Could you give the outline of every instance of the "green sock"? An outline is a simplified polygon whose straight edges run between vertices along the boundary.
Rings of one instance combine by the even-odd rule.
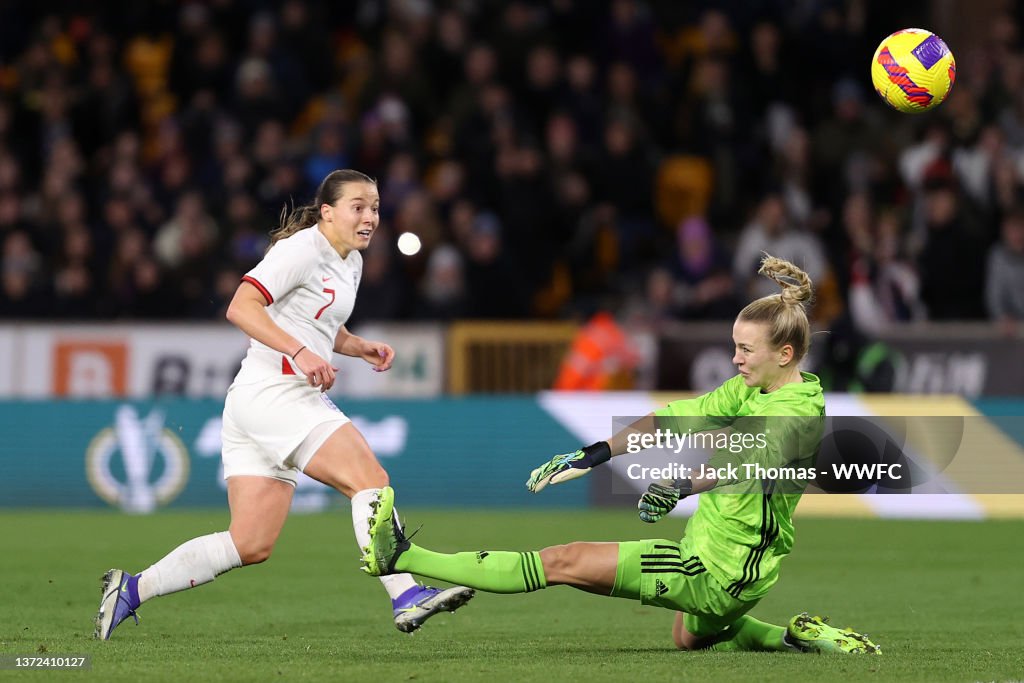
[[[762,622],[748,615],[744,615],[728,627],[724,632],[717,636],[715,642],[705,649],[720,651],[793,651],[793,648],[786,644],[784,640],[786,628]]]
[[[483,551],[448,554],[434,552],[412,544],[399,558],[395,566],[396,572],[408,572],[447,582],[493,593],[521,593],[546,588],[547,584],[542,565],[538,552]]]

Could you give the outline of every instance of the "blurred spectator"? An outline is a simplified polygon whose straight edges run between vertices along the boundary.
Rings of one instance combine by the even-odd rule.
[[[776,192],[769,192],[761,201],[752,219],[744,228],[740,235],[733,260],[733,275],[737,284],[737,291],[741,299],[751,299],[777,293],[778,287],[774,282],[757,275],[758,266],[764,252],[792,262],[804,270],[819,289],[829,268],[821,243],[815,235],[792,228],[781,196]]]
[[[282,52],[291,56],[296,61],[298,70],[309,82],[309,88],[320,90],[330,87],[333,74],[330,32],[323,30],[326,19],[324,6],[320,3],[303,0],[285,0],[280,8],[279,48]]]
[[[340,126],[324,123],[316,129],[313,136],[313,148],[304,165],[305,180],[307,187],[315,188],[321,179],[336,169],[350,167],[350,162],[347,147],[346,133]]]
[[[239,65],[235,78],[236,101],[233,110],[235,115],[248,135],[254,134],[259,125],[268,120],[282,120],[286,118],[287,108],[283,105],[284,99],[278,91],[278,85],[274,79],[274,74],[269,64],[261,57],[251,56]]]
[[[918,269],[921,275],[921,294],[930,320],[969,320],[983,317],[981,286],[965,287],[964,282],[982,283],[983,277],[983,248],[972,229],[955,188],[947,180],[937,179],[925,191],[923,216],[925,231],[925,243],[918,257]]]
[[[0,254],[0,288],[0,309],[9,317],[40,317],[45,311],[46,298],[41,277],[41,261],[40,256],[33,246],[27,234],[21,230],[8,231],[3,239]]]
[[[631,297],[623,307],[622,318],[626,327],[632,332],[644,331],[658,333],[670,323],[679,319],[676,314],[677,308],[675,299],[676,285],[675,279],[668,269],[661,267],[652,270],[647,276],[644,289]]]
[[[252,196],[240,191],[232,194],[228,200],[225,218],[226,254],[230,262],[245,270],[244,266],[257,263],[264,255],[269,242],[267,231],[261,227],[266,221]]]
[[[598,71],[592,56],[581,54],[575,54],[568,59],[565,66],[565,87],[560,94],[561,105],[573,121],[582,144],[591,149],[599,144],[600,133],[604,104],[601,99],[597,86]]]
[[[602,47],[602,51],[609,61],[622,61],[628,64],[652,86],[656,84],[660,76],[661,58],[656,49],[657,43],[654,21],[647,5],[637,0],[612,0],[606,29],[607,35]]]
[[[869,233],[855,238],[858,245],[851,268],[851,278],[849,286],[850,318],[859,331],[870,336],[877,335],[893,324],[922,320],[925,312],[919,295],[920,285],[917,274],[911,264],[904,258],[899,220],[893,211],[887,211],[878,218],[876,225]]]
[[[1019,325],[1024,319],[1024,211],[1017,209],[1005,217],[1002,224],[1002,240],[989,250],[986,273],[985,296],[989,317],[999,323],[1003,332],[1007,334],[1017,334]]]
[[[866,106],[865,93],[859,82],[851,78],[843,78],[836,81],[832,88],[832,114],[813,127],[812,147],[816,171],[814,188],[821,202],[838,203],[846,192],[853,190],[864,190],[867,179],[863,174],[869,158],[879,153],[879,146],[886,137],[873,111]]]
[[[597,194],[615,208],[617,216],[618,238],[622,266],[627,269],[637,268],[644,259],[649,259],[655,231],[652,202],[653,192],[654,168],[651,157],[637,136],[637,132],[631,121],[620,116],[607,121],[604,132],[604,147],[596,162],[595,182]]]
[[[190,191],[179,198],[175,212],[167,222],[158,229],[153,242],[154,252],[164,267],[176,268],[189,258],[204,250],[217,239],[217,227],[213,220],[206,212],[201,195],[196,191]]]
[[[100,312],[99,299],[94,275],[98,270],[94,253],[91,235],[85,227],[77,223],[72,223],[64,232],[63,246],[53,278],[53,291],[55,299],[55,315],[64,318],[91,318]]]
[[[700,217],[690,217],[680,223],[676,231],[676,250],[668,266],[674,278],[675,293],[673,297],[679,316],[686,319],[711,319],[732,320],[740,309],[734,295],[734,284],[729,256],[715,238],[706,220]]]
[[[363,269],[358,287],[359,295],[349,323],[355,325],[363,322],[377,320],[392,320],[405,317],[408,306],[408,286],[403,273],[396,262],[397,250],[394,245],[394,234],[387,228],[380,226],[370,245],[363,253]]]
[[[417,316],[429,320],[452,321],[466,316],[468,311],[467,305],[468,299],[465,282],[462,256],[456,248],[447,244],[441,244],[431,252],[422,284],[416,309]]]
[[[602,311],[594,315],[576,333],[569,351],[561,365],[553,386],[556,390],[579,391],[598,391],[633,388],[633,372],[639,364],[640,358],[634,343],[622,328],[608,312]]]
[[[539,133],[550,116],[557,102],[559,94],[563,92],[562,63],[558,53],[551,45],[543,44],[532,48],[527,56],[525,89],[517,100],[526,120],[525,125],[527,130],[532,131],[535,135]]]
[[[458,80],[450,77],[460,71],[468,48],[470,33],[467,17],[454,9],[448,8],[440,11],[436,20],[436,40],[429,43],[426,47],[427,72],[432,80],[432,86],[440,102],[447,102],[458,84]]]
[[[467,315],[471,318],[484,319],[516,318],[524,316],[530,310],[526,294],[528,287],[515,267],[502,241],[502,227],[497,217],[490,213],[480,213],[474,218],[471,231],[467,238],[466,282],[469,294]]]

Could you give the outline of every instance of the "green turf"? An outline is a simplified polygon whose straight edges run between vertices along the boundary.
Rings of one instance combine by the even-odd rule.
[[[0,512],[3,543],[0,547],[0,654],[92,654],[92,672],[60,672],[61,680],[87,676],[106,681],[196,680],[523,681],[767,681],[855,680],[888,681],[1003,681],[1024,679],[1022,522],[948,523],[859,520],[798,520],[795,554],[785,562],[781,581],[751,614],[780,625],[798,610],[832,615],[833,622],[867,631],[886,653],[881,657],[825,657],[793,654],[676,652],[670,643],[671,612],[558,587],[525,596],[480,595],[458,614],[438,616],[412,637],[394,630],[386,597],[378,582],[360,573],[346,508],[330,514],[291,517],[270,562],[233,572],[197,590],[158,599],[143,606],[141,627],[125,622],[109,642],[93,642],[91,620],[98,601],[99,576],[112,565],[139,571],[184,539],[225,528],[226,512],[168,513],[144,518],[92,512]],[[406,511],[411,526],[426,525],[417,540],[437,550],[525,549],[572,540],[609,540],[678,535],[682,522],[674,519],[653,528],[634,520],[628,512]],[[58,674],[2,671],[0,679],[50,680]]]

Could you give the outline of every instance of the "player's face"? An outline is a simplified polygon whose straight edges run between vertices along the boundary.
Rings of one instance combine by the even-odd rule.
[[[343,185],[343,194],[335,203],[322,207],[322,214],[339,245],[348,251],[366,249],[380,221],[379,210],[380,201],[377,186],[371,183],[350,182]]]
[[[778,383],[779,379],[787,373],[789,364],[785,362],[790,357],[786,350],[792,348],[787,344],[781,349],[773,348],[768,337],[769,329],[767,324],[763,323],[737,320],[733,327],[734,354],[733,361],[747,386],[768,389],[774,388]]]

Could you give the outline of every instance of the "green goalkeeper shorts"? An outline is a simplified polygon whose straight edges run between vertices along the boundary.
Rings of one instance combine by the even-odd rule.
[[[639,600],[644,604],[685,612],[684,624],[690,633],[698,637],[707,637],[721,632],[755,605],[757,601],[741,601],[730,595],[706,569],[686,538],[680,542],[661,540],[644,540],[619,543],[619,551],[615,582],[612,591],[613,596]]]

